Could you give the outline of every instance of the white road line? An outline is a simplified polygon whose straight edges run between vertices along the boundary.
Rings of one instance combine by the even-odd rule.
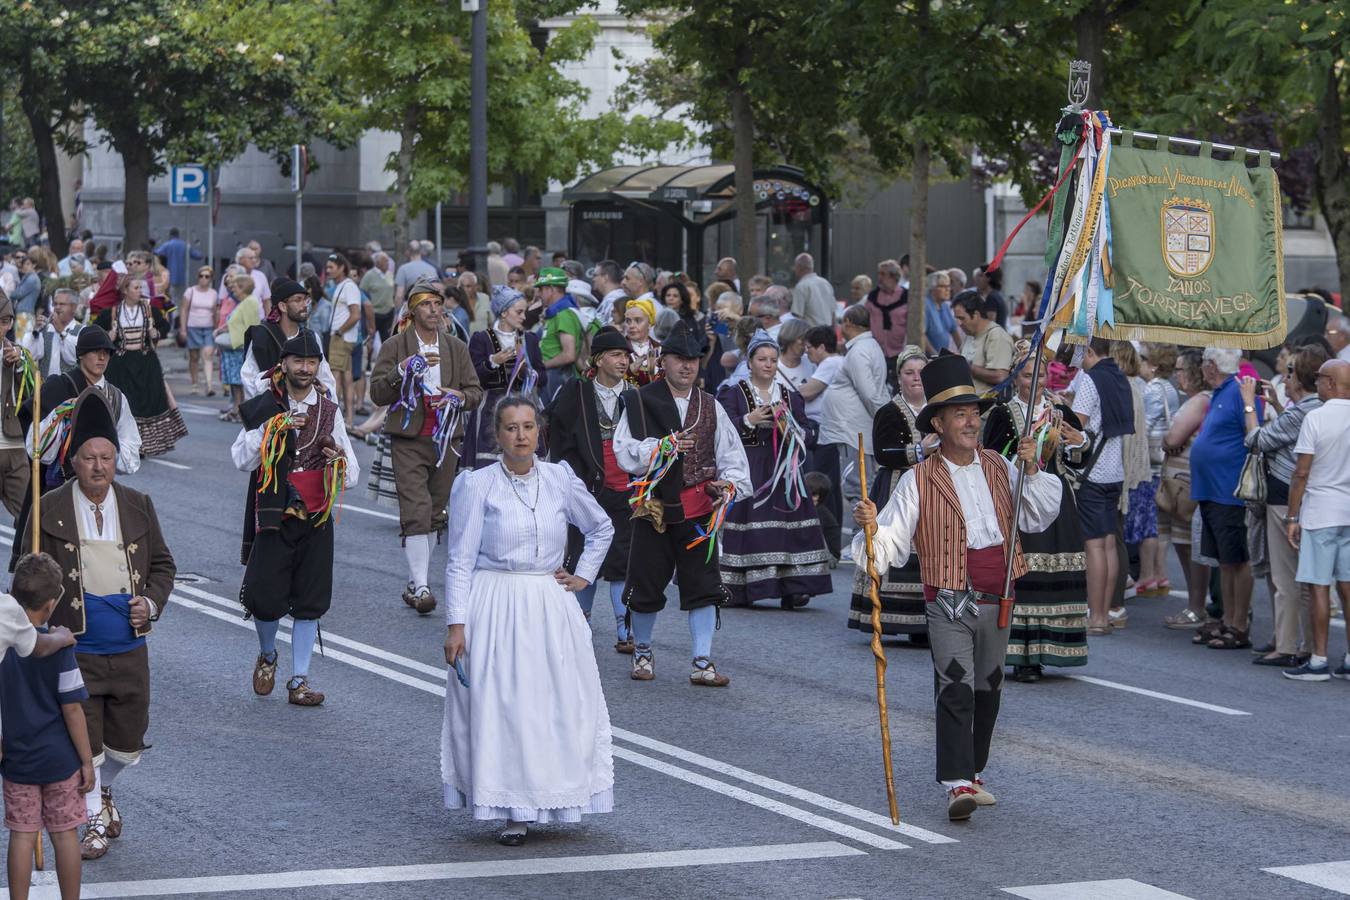
[[[192,414],[202,415],[219,416],[220,410],[195,404],[179,402],[177,405],[180,411]]]
[[[1003,888],[1003,892],[1031,900],[1079,900],[1089,897],[1093,900],[1191,900],[1191,898],[1130,879],[1090,881]]]
[[[615,727],[612,731],[615,737],[693,765],[723,774],[857,820],[928,843],[937,844],[957,843],[957,839],[905,824],[894,825],[889,818],[777,780],[763,776],[735,766],[692,753],[685,749]]]
[[[1093,677],[1080,675],[1070,675],[1069,678],[1087,683],[1136,694],[1231,716],[1251,716],[1249,712],[1203,702]]]
[[[520,859],[359,868],[311,870],[245,875],[235,875],[98,883],[85,882],[81,888],[81,898],[113,898],[280,890],[329,886],[387,884],[432,881],[587,873],[820,859],[866,855],[863,851],[833,841],[638,853]]]
[[[781,802],[659,760],[616,746],[613,751],[615,757],[723,795],[833,833],[846,838],[883,850],[907,849],[908,845],[805,811]]]
[[[1282,867],[1264,868],[1262,871],[1315,886],[1344,895],[1350,896],[1350,860],[1344,861]]]
[[[614,727],[612,731],[615,738],[671,757],[678,760],[767,789],[842,815],[931,844],[958,843],[956,839],[907,824],[893,825],[888,817],[758,774],[622,728]],[[444,667],[436,667],[348,638],[325,633],[325,643],[348,648],[420,673],[443,679],[447,676]],[[237,604],[192,585],[175,585],[175,590],[227,608],[239,609]],[[428,683],[414,680],[404,682],[412,687]]]
[[[397,515],[343,503],[339,508],[338,514],[350,511],[361,514],[393,521],[399,521],[399,516]]]
[[[148,462],[178,470],[191,470],[190,466],[166,460],[163,460],[155,458],[147,458],[146,462]]]
[[[619,747],[614,747],[615,756],[687,782],[815,826],[847,838],[882,849],[906,849],[906,845],[806,811],[725,783],[673,766],[666,762]],[[445,696],[445,682],[432,683],[340,651],[325,649],[325,656],[439,697]],[[236,613],[232,614],[176,593],[173,597],[174,602],[212,617],[253,631],[253,626]],[[279,641],[290,643],[290,633],[280,629],[277,636]],[[227,605],[223,598],[213,597],[212,602]],[[325,643],[336,643],[330,635],[325,635]],[[181,592],[187,586],[177,585],[174,590]],[[444,669],[437,672],[444,680]]]

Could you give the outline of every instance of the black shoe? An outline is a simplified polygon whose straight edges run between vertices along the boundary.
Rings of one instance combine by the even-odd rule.
[[[1252,660],[1252,665],[1267,666],[1272,666],[1284,668],[1295,668],[1301,664],[1297,657],[1291,654],[1283,654],[1273,657],[1258,656]]]
[[[809,604],[811,597],[805,594],[796,594],[783,597],[780,601],[781,608],[787,610],[802,608]]]
[[[510,847],[515,847],[522,846],[526,841],[527,833],[515,833],[503,832],[497,837],[497,842],[502,845]]]
[[[1014,666],[1014,679],[1019,682],[1024,683],[1035,683],[1042,679],[1042,668],[1038,665]]]

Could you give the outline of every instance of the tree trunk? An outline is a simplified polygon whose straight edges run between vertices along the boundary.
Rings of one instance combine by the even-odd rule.
[[[148,188],[153,159],[138,133],[126,136],[121,140],[114,138],[114,146],[122,157],[124,170],[123,237],[122,254],[141,249],[149,242],[149,231]]]
[[[754,185],[754,153],[755,131],[753,113],[748,93],[739,83],[729,91],[729,102],[732,114],[734,146],[733,151],[735,197],[734,202],[736,213],[735,218],[737,265],[743,288],[749,279],[760,272],[758,256],[758,234]]]
[[[1335,249],[1341,292],[1350,287],[1350,174],[1346,173],[1350,162],[1345,151],[1339,79],[1333,66],[1327,65],[1323,72],[1324,89],[1319,101],[1319,122],[1317,136],[1317,160],[1315,187],[1319,207],[1327,225]]]
[[[914,144],[911,196],[911,230],[909,251],[910,271],[907,329],[907,343],[922,348],[925,335],[926,257],[926,234],[931,162],[929,143],[920,137]],[[943,349],[935,346],[934,352]]]
[[[395,194],[394,248],[401,254],[411,237],[411,224],[408,199],[411,183],[415,144],[419,117],[418,108],[411,104],[404,112],[400,133],[400,144],[397,159]]]
[[[40,88],[35,82],[26,56],[20,71],[19,98],[25,117],[29,123],[39,168],[39,210],[46,223],[50,249],[60,258],[68,253],[68,239],[61,199],[60,181],[55,140],[55,130],[48,118],[46,106],[39,101],[38,94]]]
[[[1104,46],[1106,30],[1109,24],[1109,16],[1102,0],[1094,0],[1075,16],[1074,23],[1076,34],[1076,58],[1085,60],[1092,65],[1088,96],[1083,108],[1093,110],[1100,109],[1101,86],[1106,82]]]

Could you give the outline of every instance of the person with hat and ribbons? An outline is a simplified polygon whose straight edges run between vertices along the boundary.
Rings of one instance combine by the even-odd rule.
[[[652,635],[656,614],[666,605],[665,588],[676,574],[681,609],[688,612],[693,654],[692,685],[719,687],[729,684],[729,677],[717,671],[711,657],[712,636],[719,619],[718,609],[730,599],[721,577],[716,544],[729,504],[738,499],[748,503],[753,491],[746,454],[736,426],[716,399],[696,387],[700,361],[700,342],[687,323],[679,321],[662,347],[664,377],[637,390],[635,403],[627,404],[615,429],[612,446],[618,464],[634,477],[633,517],[628,573],[624,601],[630,613],[635,648],[631,675],[634,680],[649,681],[655,677]]]
[[[74,369],[43,382],[40,397],[41,422],[37,425],[38,445],[41,455],[39,468],[40,492],[45,494],[73,476],[72,459],[66,439],[70,428],[70,417],[77,399],[91,390],[106,402],[112,415],[118,435],[117,470],[124,474],[135,474],[141,466],[141,435],[129,404],[119,389],[108,382],[104,374],[115,347],[109,336],[100,326],[90,325],[80,330],[76,346],[78,366]],[[25,533],[32,496],[31,490],[26,493],[20,513],[15,520],[16,534]],[[21,414],[28,428],[25,447],[30,454],[33,446],[33,430],[31,426],[31,404],[25,404]],[[25,547],[23,541],[14,541],[9,567],[11,571]]]
[[[816,444],[817,426],[805,415],[805,400],[778,373],[779,344],[762,328],[753,334],[747,347],[748,378],[720,388],[717,398],[738,430],[747,457],[755,493],[734,504],[728,512],[721,564],[724,584],[729,588],[732,606],[748,606],[759,600],[777,599],[784,610],[804,607],[812,596],[828,594],[833,590],[829,570],[830,557],[813,500],[804,482],[804,467],[808,450]]]
[[[271,388],[273,379],[279,380],[281,376],[277,367],[285,342],[305,328],[312,310],[312,299],[308,289],[288,277],[278,277],[271,282],[271,309],[263,322],[247,329],[244,342],[245,358],[240,372],[244,397],[250,399]],[[337,385],[335,377],[326,359],[320,360],[316,381],[333,397],[337,397]]]
[[[920,433],[939,435],[939,451],[905,471],[879,518],[873,501],[863,498],[853,509],[858,529],[852,548],[856,559],[865,559],[870,549],[875,572],[905,561],[913,548],[919,557],[935,682],[937,779],[947,792],[949,818],[954,821],[968,819],[977,805],[993,805],[994,799],[982,782],[999,707],[1012,597],[1003,597],[1007,556],[1011,552],[1014,579],[1028,571],[1017,534],[1045,532],[1060,511],[1062,488],[1058,477],[1040,471],[1037,441],[1028,435],[1019,441],[1017,454],[1027,474],[995,451],[981,448],[982,415],[995,402],[978,394],[966,358],[944,353],[929,363],[921,372],[926,403],[916,419]],[[1025,478],[1020,514],[1013,524],[1017,479]]]
[[[640,386],[658,379],[661,373],[661,344],[654,339],[651,333],[656,321],[657,309],[655,301],[648,296],[629,299],[625,307],[624,318],[625,332],[632,350],[632,359],[629,376],[630,381]]]
[[[548,412],[550,461],[566,463],[609,516],[615,532],[598,575],[609,583],[610,599],[616,622],[616,652],[630,655],[634,649],[623,598],[628,567],[632,520],[630,476],[619,464],[613,448],[614,432],[625,408],[637,402],[635,392],[624,382],[629,363],[628,342],[615,327],[603,326],[590,341],[590,367],[586,377],[567,384],[557,393]],[[574,528],[569,529],[568,551],[563,567],[574,573],[586,537]],[[597,587],[594,582],[577,592],[577,600],[589,620]]]
[[[407,303],[396,334],[383,343],[370,377],[370,395],[374,403],[389,407],[383,431],[389,438],[394,484],[398,500],[401,535],[409,569],[409,580],[403,595],[404,602],[423,616],[435,610],[436,602],[428,583],[431,548],[448,525],[447,503],[458,466],[466,415],[481,404],[483,393],[466,345],[444,330],[444,301],[436,282],[422,278],[409,289]]]
[[[318,335],[303,327],[283,345],[279,365],[283,378],[239,407],[243,425],[230,450],[236,468],[251,473],[248,502],[254,510],[244,529],[245,572],[240,591],[241,603],[253,618],[260,645],[252,676],[254,692],[264,697],[273,691],[277,664],[276,642],[280,618],[291,615],[292,677],[287,683],[288,703],[299,706],[319,706],[326,697],[308,685],[308,668],[321,618],[331,606],[334,553],[333,519],[343,491],[357,483],[360,467],[349,440],[341,411],[330,395],[314,386],[323,357]]]
[[[112,800],[112,786],[122,771],[140,762],[149,723],[150,675],[146,637],[168,603],[177,571],[149,496],[116,483],[121,434],[107,401],[95,390],[85,390],[76,401],[70,416],[68,459],[75,475],[42,499],[40,550],[53,557],[64,575],[64,590],[48,624],[67,627],[76,635],[76,658],[90,697],[83,702],[95,770],[95,789],[85,795],[89,820],[82,842],[82,858],[95,859],[107,853],[108,841],[122,835],[123,820]]]
[[[545,395],[551,398],[567,381],[580,377],[581,372],[579,365],[585,357],[585,344],[595,313],[594,305],[582,308],[573,292],[569,293],[569,278],[562,268],[544,267],[534,283],[538,298],[543,302],[544,333],[539,344],[544,366],[549,370],[559,370],[556,377],[550,379],[551,390]],[[583,296],[593,300],[588,288]]]
[[[522,292],[505,285],[493,285],[490,303],[492,321],[487,329],[476,332],[469,338],[468,349],[480,385],[484,392],[483,401],[472,411],[464,442],[464,464],[471,469],[483,468],[498,461],[499,453],[493,422],[493,412],[500,399],[513,392],[538,400],[547,379],[547,372],[541,352],[539,335],[524,329],[527,302]]]

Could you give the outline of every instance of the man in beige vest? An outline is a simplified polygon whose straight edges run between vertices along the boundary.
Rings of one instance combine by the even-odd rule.
[[[928,364],[921,374],[927,403],[916,419],[920,432],[940,435],[940,451],[905,472],[879,519],[873,502],[864,499],[854,507],[855,522],[873,536],[875,572],[905,561],[913,548],[919,558],[935,677],[937,779],[947,792],[949,819],[967,820],[977,806],[996,802],[982,782],[999,705],[1009,624],[1000,617],[1008,551],[1012,553],[1014,579],[1027,571],[1012,522],[1018,467],[995,452],[980,447],[981,415],[993,401],[979,398],[965,357],[946,353]],[[1018,525],[1024,532],[1043,532],[1058,514],[1062,491],[1058,478],[1039,472],[1035,440],[1029,436],[1019,443],[1018,457],[1029,465]],[[865,537],[861,529],[852,542],[855,560],[865,559]]]

